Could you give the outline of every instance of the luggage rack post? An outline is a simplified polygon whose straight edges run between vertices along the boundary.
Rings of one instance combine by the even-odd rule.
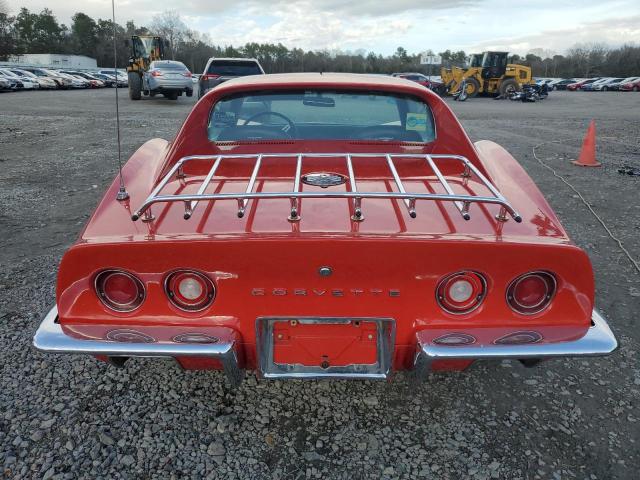
[[[357,186],[352,163],[351,155],[347,153],[346,158],[347,169],[349,176],[350,191],[357,194]],[[354,213],[351,218],[354,221],[363,221],[364,217],[362,213],[361,204],[361,197],[355,197],[353,204],[354,209]]]
[[[261,164],[263,155],[261,154],[257,156],[253,171],[249,180],[245,193],[252,193],[253,189]],[[237,215],[240,219],[244,216],[246,207],[248,203],[248,199],[239,199],[239,207]]]
[[[430,167],[433,171],[442,186],[449,195],[455,195],[452,189],[438,168],[433,160],[430,155],[426,155],[426,159]],[[454,203],[457,208],[460,212],[464,220],[468,220],[471,218],[468,212],[469,208],[468,201],[464,205],[459,201],[455,201]]]
[[[212,167],[203,181],[197,192],[197,195],[202,195],[208,186],[216,172],[222,160],[222,156],[217,156],[217,157]],[[198,200],[193,200],[195,201],[185,202],[185,208],[184,219],[187,220],[191,217],[198,203]]]
[[[401,193],[405,194],[407,193],[402,183],[397,171],[391,155],[386,153],[386,157],[388,165],[398,189]],[[411,218],[416,218],[417,214],[415,210],[415,198],[404,198],[403,200]]]
[[[300,204],[299,206],[300,199],[296,196],[291,197],[291,206],[290,215],[287,220],[294,222],[300,220]],[[298,154],[296,162],[296,171],[295,175],[293,192],[294,194],[299,193],[300,189],[300,184],[302,164],[302,154]]]

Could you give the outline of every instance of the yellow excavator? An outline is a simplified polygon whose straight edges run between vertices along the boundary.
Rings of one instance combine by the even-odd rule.
[[[453,67],[449,69],[442,67],[441,72],[442,80],[447,89],[447,93],[451,94],[457,91],[463,79],[466,79],[466,89],[468,97],[473,97],[480,94],[507,96],[510,92],[522,90],[522,85],[533,83],[531,68],[523,65],[507,63],[508,52],[487,51],[480,54],[471,54],[468,68]]]
[[[143,75],[149,68],[151,62],[164,59],[165,47],[169,46],[167,41],[161,37],[148,35],[135,35],[131,37],[130,47],[131,51],[127,68],[128,76],[129,97],[133,100],[140,100],[143,88]]]

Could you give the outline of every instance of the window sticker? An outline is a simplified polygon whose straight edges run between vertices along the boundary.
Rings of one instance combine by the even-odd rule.
[[[425,114],[411,113],[407,113],[406,120],[405,129],[415,131],[423,131],[423,132],[427,130],[427,115]]]

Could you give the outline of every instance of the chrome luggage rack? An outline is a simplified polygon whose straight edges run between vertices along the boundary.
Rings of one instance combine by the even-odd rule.
[[[500,205],[501,209],[496,217],[497,221],[507,221],[507,213],[518,223],[522,221],[521,217],[491,182],[465,156],[442,154],[398,154],[376,153],[269,153],[263,154],[198,155],[182,157],[162,179],[131,218],[135,221],[141,218],[145,221],[152,221],[154,217],[149,208],[156,203],[184,202],[184,220],[190,219],[199,201],[234,200],[238,202],[238,217],[243,218],[249,199],[264,199],[289,198],[291,202],[289,221],[296,221],[300,220],[300,200],[304,198],[345,198],[352,199],[353,221],[363,221],[362,199],[371,198],[403,200],[410,216],[416,218],[416,200],[448,201],[453,202],[464,220],[470,220],[469,208],[472,203],[484,203]],[[301,186],[302,167],[304,159],[315,158],[339,158],[344,157],[348,174],[348,191],[302,191]],[[279,192],[254,192],[254,188],[262,163],[265,158],[296,158],[295,176],[292,181],[292,190]],[[227,159],[242,159],[253,160],[253,170],[244,193],[205,193],[221,164]],[[407,192],[396,168],[395,160],[403,158],[423,159],[447,194]],[[355,158],[382,159],[387,165],[398,191],[378,192],[359,191],[353,165]],[[488,189],[492,196],[480,196],[455,193],[436,164],[446,160],[461,162],[464,168],[461,177],[469,177],[473,174]],[[213,161],[212,166],[196,192],[191,194],[160,194],[171,178],[185,178],[184,164],[193,161]]]

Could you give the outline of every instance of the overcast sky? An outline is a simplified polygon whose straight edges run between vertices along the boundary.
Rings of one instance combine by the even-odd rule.
[[[582,0],[578,1],[546,0],[529,1],[521,0],[305,0],[116,0],[116,20],[123,24],[132,18],[138,25],[149,24],[152,16],[164,10],[178,9],[188,27],[209,33],[215,44],[241,45],[249,41],[282,43],[289,47],[312,49],[366,50],[386,54],[392,53],[401,45],[412,54],[429,49],[436,51],[462,49],[468,52],[490,49],[502,49],[522,54],[539,47],[559,54],[576,43],[604,42],[613,46],[628,43],[640,44],[640,0]],[[22,5],[35,12],[47,7],[53,10],[59,21],[68,25],[74,12],[81,11],[95,18],[111,18],[111,0],[91,0],[58,2],[35,0],[8,0],[9,7],[16,13]]]

